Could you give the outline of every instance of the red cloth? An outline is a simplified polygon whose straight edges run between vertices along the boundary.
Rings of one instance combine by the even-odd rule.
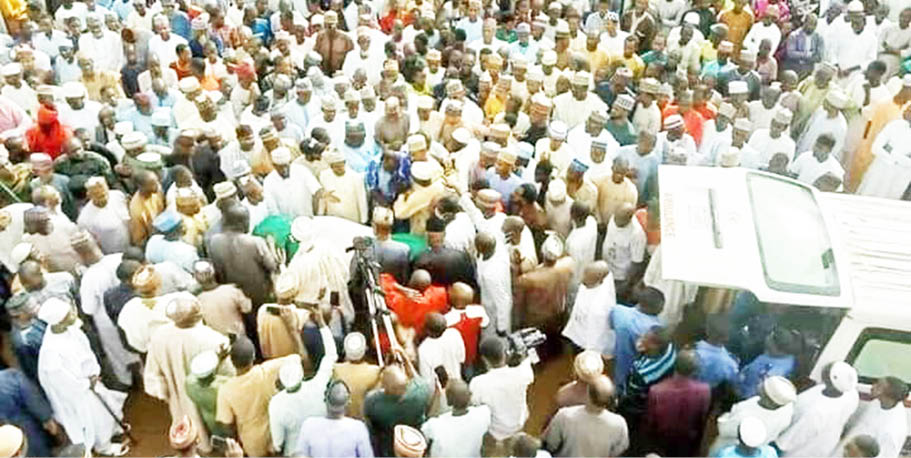
[[[42,152],[47,154],[54,158],[58,157],[62,152],[63,148],[66,143],[72,136],[72,132],[70,128],[63,125],[59,122],[57,111],[42,105],[39,109],[37,115],[37,124],[26,131],[25,137],[31,152]]]
[[[703,136],[703,127],[705,122],[705,118],[700,113],[694,109],[690,109],[686,114],[681,114],[687,131],[693,138],[697,146],[701,145],[701,143]],[[664,109],[662,118],[664,119],[674,114],[680,114],[679,109],[677,105],[669,105]]]
[[[698,456],[699,449],[711,400],[711,393],[709,384],[675,374],[675,375],[649,388],[647,414],[645,423],[647,437],[656,442],[660,449],[655,451],[664,456]]]
[[[474,363],[477,355],[478,342],[481,329],[482,317],[468,317],[466,312],[462,311],[459,314],[460,320],[449,327],[456,329],[461,334],[465,349],[465,364],[470,365]]]
[[[391,10],[388,14],[379,20],[379,25],[382,31],[386,34],[392,34],[394,25],[396,19],[401,19],[403,28],[413,23],[414,19],[413,15],[407,12],[401,13],[401,14],[395,10]]]
[[[399,324],[404,326],[414,328],[419,338],[423,335],[424,322],[427,314],[434,312],[445,314],[449,307],[446,288],[441,286],[429,286],[418,299],[413,299],[395,289],[396,282],[393,275],[384,273],[380,275],[380,282],[385,295],[387,307],[397,314]]]

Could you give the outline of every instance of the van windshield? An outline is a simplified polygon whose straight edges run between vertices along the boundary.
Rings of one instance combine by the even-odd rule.
[[[840,294],[838,275],[829,235],[822,214],[811,190],[807,187],[773,176],[751,173],[747,177],[747,184],[766,284],[770,288],[778,291],[835,296]]]

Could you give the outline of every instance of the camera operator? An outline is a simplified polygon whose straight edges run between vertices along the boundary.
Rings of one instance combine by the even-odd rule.
[[[505,339],[495,336],[483,338],[478,351],[489,370],[485,373],[474,377],[469,384],[473,403],[487,405],[491,411],[491,426],[483,438],[482,456],[504,456],[508,453],[509,439],[522,430],[529,415],[527,400],[527,390],[534,380],[531,359],[526,355],[518,365],[512,366],[507,365],[507,343]]]

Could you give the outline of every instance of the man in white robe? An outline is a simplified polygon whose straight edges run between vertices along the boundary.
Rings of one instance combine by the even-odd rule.
[[[572,222],[573,227],[566,239],[565,245],[567,254],[575,261],[575,268],[573,277],[570,283],[572,292],[582,280],[582,272],[585,267],[595,260],[597,245],[598,228],[596,219],[591,214],[591,210],[583,202],[573,203],[571,210]]]
[[[571,91],[559,95],[554,98],[554,118],[563,121],[569,129],[573,128],[584,123],[591,113],[595,111],[606,110],[607,108],[603,101],[596,95],[589,91],[591,80],[590,73],[583,71],[579,71],[572,77]]]
[[[186,390],[186,378],[190,368],[190,363],[196,355],[206,351],[221,351],[229,347],[229,339],[201,322],[202,316],[199,302],[194,298],[183,297],[172,301],[167,306],[166,314],[172,321],[158,328],[151,337],[144,372],[144,388],[146,393],[153,397],[167,402],[173,423],[187,415],[195,425],[205,425],[195,404],[188,396]],[[205,452],[211,451],[206,428],[199,428],[200,436],[199,449]],[[225,359],[221,363],[219,373],[223,375],[234,376],[234,369],[229,360]]]
[[[611,310],[616,304],[615,288],[612,276],[607,265],[603,260],[587,264],[584,270],[583,281],[576,295],[570,316],[561,334],[584,350],[591,350],[603,355],[613,355],[615,340],[615,334],[610,325],[609,315]]]
[[[754,131],[750,137],[748,144],[753,150],[760,152],[760,167],[767,167],[771,159],[775,154],[782,153],[787,155],[789,164],[793,159],[796,148],[796,144],[792,138],[787,133],[793,116],[791,111],[786,108],[780,108],[775,114],[770,124],[769,128],[760,128]]]
[[[907,384],[895,377],[887,377],[876,380],[871,389],[872,400],[861,405],[849,421],[844,434],[844,442],[861,434],[871,436],[876,439],[880,450],[879,457],[896,457],[900,455],[909,430],[908,420],[903,402],[908,395],[909,389]]]
[[[478,253],[477,266],[477,275],[480,291],[481,304],[493,321],[494,326],[489,326],[485,328],[499,332],[512,332],[511,318],[513,297],[512,292],[510,268],[510,261],[505,243],[497,240],[491,232],[478,232],[475,241],[476,249]]]
[[[834,456],[845,425],[859,404],[859,395],[856,389],[857,381],[857,371],[845,362],[837,361],[825,365],[822,372],[823,382],[801,393],[796,399],[792,424],[779,436],[775,443],[785,457]]]
[[[333,148],[322,156],[330,167],[320,173],[319,180],[323,188],[323,197],[320,202],[320,213],[330,216],[341,217],[357,223],[366,224],[368,215],[368,209],[365,183],[363,174],[355,171],[346,165],[346,158],[338,149]]]
[[[31,203],[14,203],[0,209],[0,261],[10,273],[18,270],[18,263],[14,263],[12,259],[12,254],[13,248],[21,242],[24,234],[24,212],[33,206]]]
[[[313,216],[314,203],[322,192],[322,186],[313,174],[307,167],[297,164],[291,164],[291,153],[289,149],[284,147],[278,147],[269,154],[275,169],[266,176],[263,185],[264,198],[271,215],[282,214],[292,217],[305,216]]]
[[[797,141],[797,150],[799,154],[810,150],[819,136],[827,133],[832,134],[836,142],[832,150],[835,155],[840,154],[847,134],[847,121],[841,111],[847,104],[847,96],[841,90],[832,90],[827,95],[821,107],[816,110],[811,116],[804,131]]]
[[[111,72],[118,76],[125,62],[122,40],[119,33],[113,32],[102,27],[100,18],[89,15],[87,19],[87,31],[80,36],[78,43],[78,49],[94,62],[96,71]],[[172,48],[172,52],[176,55],[176,51]]]
[[[77,221],[77,225],[91,234],[98,243],[103,253],[107,254],[123,252],[130,243],[130,238],[128,224],[130,218],[127,199],[123,192],[118,190],[109,190],[105,179],[101,177],[92,177],[86,181],[85,189],[89,200],[80,212]]]
[[[874,155],[874,160],[865,174],[857,190],[857,194],[871,196],[898,199],[902,197],[911,180],[911,105],[904,109],[903,119],[895,120],[887,124],[875,139],[871,149]]]
[[[781,376],[771,376],[765,378],[760,386],[759,395],[750,398],[733,405],[730,411],[723,414],[717,418],[718,436],[712,444],[709,450],[710,455],[728,446],[738,444],[738,430],[741,420],[750,417],[760,419],[766,428],[766,436],[763,445],[773,442],[777,439],[781,432],[789,426],[793,417],[794,405],[797,395],[794,385],[787,379]]]
[[[335,243],[327,242],[324,236],[318,233],[313,219],[305,217],[298,217],[292,222],[291,234],[299,242],[299,248],[288,264],[287,271],[292,272],[296,275],[298,283],[296,302],[313,304],[327,301],[333,291],[339,293],[341,312],[347,323],[354,319],[354,311],[347,290],[347,282],[350,276],[349,265],[344,256],[343,247]],[[338,323],[330,323],[334,328]]]
[[[86,336],[80,328],[81,324],[75,309],[70,303],[54,298],[44,302],[39,312],[39,318],[49,324],[39,352],[38,369],[39,381],[53,409],[55,418],[63,427],[72,443],[85,445],[87,455],[92,451],[103,455],[122,456],[130,449],[119,443],[112,443],[112,437],[122,431],[113,415],[123,418],[122,408],[127,394],[110,390],[100,383],[100,366]]]
[[[832,153],[836,141],[831,134],[826,133],[819,136],[813,146],[812,154],[808,152],[802,154],[790,164],[788,170],[797,175],[797,180],[810,185],[815,185],[818,180],[825,175],[832,175],[836,178],[843,181],[844,177],[844,170],[839,162]]]
[[[120,284],[116,271],[122,259],[122,252],[103,256],[95,242],[91,240],[90,235],[81,231],[72,242],[74,248],[81,256],[83,264],[88,268],[82,274],[79,291],[82,311],[91,318],[94,324],[105,355],[111,366],[117,381],[127,387],[133,384],[130,366],[141,362],[136,354],[126,349],[117,326],[110,318],[104,306],[104,293]]]
[[[132,282],[135,291],[140,295],[129,300],[124,306],[117,319],[117,324],[123,331],[126,343],[136,351],[142,353],[146,353],[152,336],[158,328],[170,322],[165,310],[171,301],[181,297],[194,297],[186,292],[180,292],[170,293],[158,296],[161,290],[162,278],[161,274],[157,271],[157,267],[146,266],[134,274]]]

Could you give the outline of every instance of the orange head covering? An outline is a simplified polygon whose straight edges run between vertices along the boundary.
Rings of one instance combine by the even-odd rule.
[[[56,110],[43,105],[41,105],[38,111],[37,116],[37,124],[48,127],[52,126],[54,124],[59,123],[58,118],[58,114]]]
[[[63,147],[72,135],[71,130],[60,123],[57,116],[57,111],[42,105],[39,109],[37,115],[37,125],[26,131],[26,140],[32,152],[40,152],[48,154],[51,158],[55,158],[61,154]]]

